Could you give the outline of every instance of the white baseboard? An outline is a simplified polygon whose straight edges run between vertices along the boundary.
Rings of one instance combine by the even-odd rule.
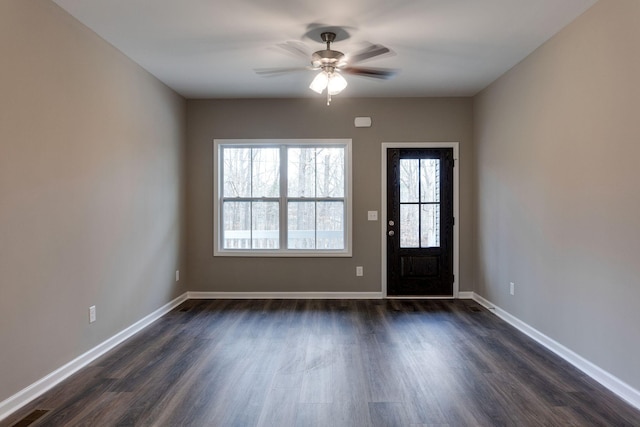
[[[188,292],[188,299],[383,299],[382,292]]]
[[[562,358],[576,367],[633,406],[640,409],[640,392],[613,375],[584,358],[568,348],[549,337],[477,294],[473,293],[473,299],[502,319]]]
[[[145,317],[102,343],[56,370],[0,403],[0,421],[41,395],[50,389],[110,350],[142,330],[167,313],[188,299],[185,293],[151,313]]]
[[[458,294],[458,299],[473,299],[474,297],[474,292],[472,291],[459,291]]]

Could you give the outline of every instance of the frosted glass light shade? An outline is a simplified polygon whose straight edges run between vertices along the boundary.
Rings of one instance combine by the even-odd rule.
[[[335,95],[339,94],[342,90],[346,88],[347,84],[346,79],[340,74],[335,72],[331,74],[328,83],[328,91],[330,95]]]
[[[324,71],[320,71],[322,72],[318,73],[311,83],[309,87],[312,90],[318,93],[320,95],[327,86],[329,82],[329,77]]]

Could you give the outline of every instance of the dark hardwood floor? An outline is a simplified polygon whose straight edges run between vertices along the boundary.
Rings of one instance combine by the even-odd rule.
[[[640,426],[640,412],[561,359],[540,346],[474,302],[465,300],[190,300],[1,423],[8,426],[182,426]],[[33,414],[34,421],[21,420],[35,410],[48,411]]]

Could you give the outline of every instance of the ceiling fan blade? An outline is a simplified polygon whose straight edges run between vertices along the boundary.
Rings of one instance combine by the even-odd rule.
[[[359,62],[381,55],[391,52],[387,47],[378,44],[374,44],[354,53],[349,55],[348,63],[355,63]]]
[[[253,69],[257,74],[266,77],[272,77],[277,76],[288,73],[303,71],[314,70],[314,68],[310,67],[285,67],[281,68],[265,68]]]
[[[391,78],[397,74],[397,70],[385,68],[375,68],[353,67],[345,67],[340,69],[341,72],[347,73],[352,75],[356,75],[365,77],[383,79],[387,79]]]
[[[307,61],[309,61],[312,53],[310,48],[305,44],[301,42],[292,41],[288,41],[283,43],[278,44],[277,46],[289,53],[298,58],[302,58]]]

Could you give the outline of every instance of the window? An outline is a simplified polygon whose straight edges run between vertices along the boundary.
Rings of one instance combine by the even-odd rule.
[[[215,256],[351,256],[351,174],[350,167],[351,139],[314,140],[214,140],[214,153],[216,169],[214,174],[215,210]]]
[[[400,159],[400,248],[427,248],[440,246],[440,210],[441,206],[440,193],[440,159],[423,158],[421,159]]]

